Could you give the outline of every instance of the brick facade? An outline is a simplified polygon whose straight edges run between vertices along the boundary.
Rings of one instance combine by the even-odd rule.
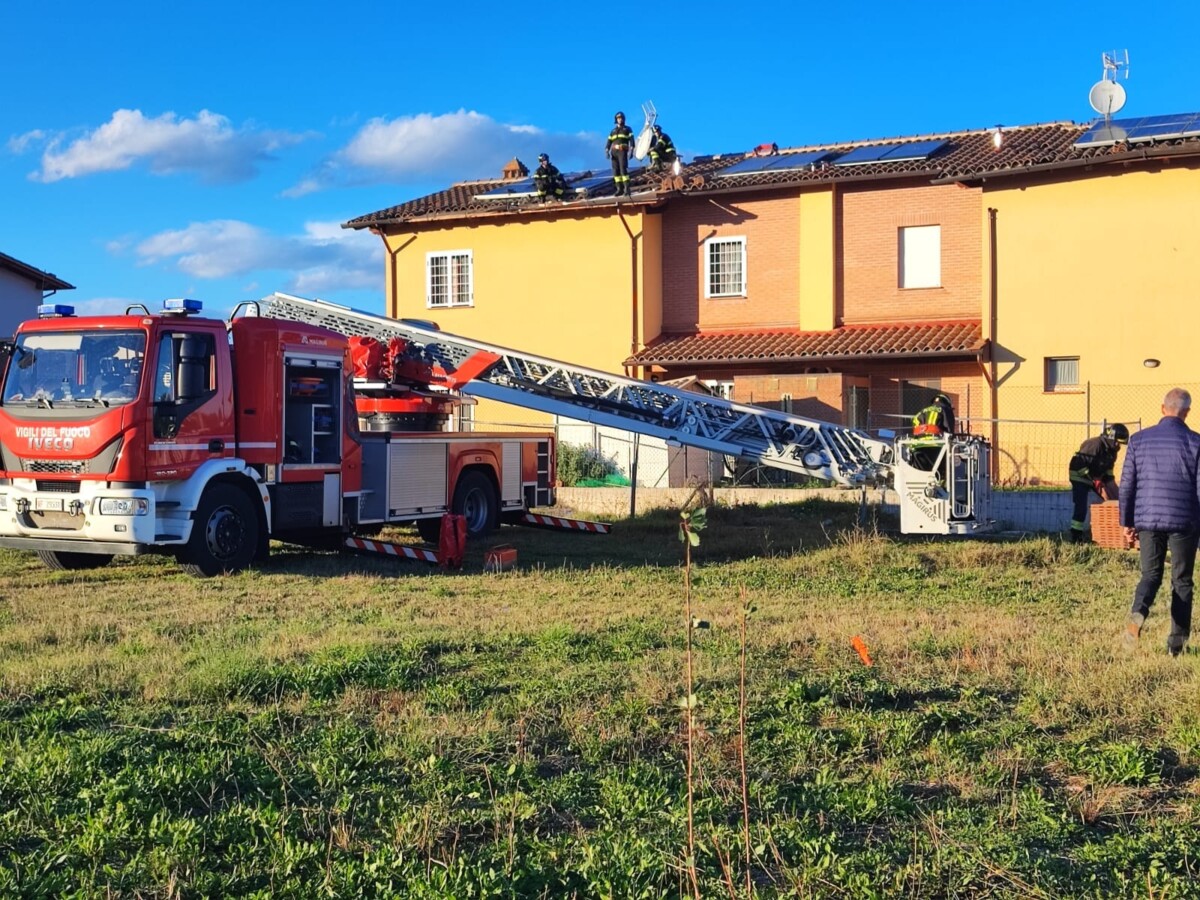
[[[749,328],[798,327],[799,317],[799,204],[795,192],[762,199],[745,199],[730,197],[673,201],[663,212],[663,316],[662,329],[667,332],[712,331]],[[742,236],[746,238],[747,297],[704,299],[705,242],[708,238]]]
[[[843,192],[839,197],[839,215],[842,251],[839,259],[840,303],[840,324],[872,323],[977,318],[982,315],[983,216],[981,190],[954,185],[911,185],[902,187],[866,188]],[[899,229],[906,226],[941,225],[941,288],[900,289]]]
[[[843,423],[844,393],[844,376],[838,372],[810,374],[751,375],[735,377],[731,397],[734,401],[754,404],[828,422]],[[790,404],[784,400],[785,395],[791,397]]]
[[[784,397],[791,396],[790,411],[795,415],[849,425],[848,394],[853,385],[868,388],[867,410],[864,424],[871,429],[884,428],[903,430],[908,427],[910,417],[936,392],[947,393],[965,432],[969,419],[971,432],[987,436],[989,432],[990,394],[980,366],[973,362],[882,362],[847,364],[844,371],[797,374],[741,375],[734,376],[731,399],[786,411]]]
[[[982,315],[983,221],[980,190],[955,185],[873,185],[840,192],[836,200],[837,292],[835,318],[837,325],[976,319]],[[783,192],[762,199],[690,198],[668,205],[663,214],[663,331],[676,333],[798,327],[799,319],[800,216],[798,194]],[[870,428],[902,428],[925,396],[939,390],[949,394],[961,418],[987,418],[990,394],[977,362],[931,360],[898,362],[862,360],[819,366],[820,372],[808,372],[795,365],[777,364],[774,371],[762,372],[771,363],[740,367],[740,374],[694,371],[701,377],[734,377],[732,399],[780,409],[788,404],[795,415],[849,424],[847,406],[851,385],[868,388],[866,423]],[[920,289],[900,289],[900,227],[941,225],[941,287]],[[705,243],[706,238],[745,236],[747,297],[704,299]]]

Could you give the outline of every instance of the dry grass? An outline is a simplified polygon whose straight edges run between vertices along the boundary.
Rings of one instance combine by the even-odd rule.
[[[501,539],[519,549],[516,571],[482,574],[484,544],[471,548],[464,572],[447,574],[409,564],[279,548],[267,567],[235,577],[198,582],[153,558],[126,560],[90,573],[49,573],[32,558],[0,550],[0,785],[26,784],[2,761],[4,750],[33,740],[23,717],[49,715],[61,698],[134,728],[158,728],[179,741],[171,721],[219,721],[234,746],[243,727],[260,736],[246,746],[266,765],[265,803],[286,811],[302,800],[322,812],[321,854],[360,863],[385,841],[414,852],[432,897],[449,861],[506,866],[514,879],[522,845],[531,871],[521,897],[556,890],[545,868],[562,859],[578,895],[653,896],[671,881],[673,836],[657,841],[648,823],[678,801],[682,653],[681,554],[672,516],[662,513],[621,525],[609,538],[509,530]],[[693,578],[700,615],[714,626],[700,636],[695,675],[702,703],[698,758],[701,815],[723,834],[737,787],[734,742],[741,591],[757,610],[750,626],[750,761],[759,844],[758,890],[814,896],[892,894],[1052,895],[1083,876],[1078,895],[1186,896],[1190,859],[1154,862],[1154,843],[1195,840],[1200,758],[1200,654],[1168,658],[1161,600],[1134,656],[1122,655],[1117,639],[1137,572],[1134,556],[1036,538],[1019,542],[903,540],[855,530],[852,509],[813,505],[711,511]],[[325,747],[337,722],[357,730],[374,754],[411,774],[392,787],[409,811],[383,821],[354,819],[375,789],[346,787],[345,800],[322,799],[300,788],[313,740]],[[626,873],[617,882],[587,861],[599,851]],[[485,894],[483,869],[469,868],[455,885]],[[200,891],[203,878],[172,871],[171,889]],[[876,663],[867,671],[849,646],[858,634]],[[132,887],[167,884],[147,862]],[[0,827],[0,887],[34,883],[3,879],[5,831]],[[264,845],[258,877],[284,852]],[[475,788],[410,788],[454,778]],[[701,862],[719,892],[722,879],[712,858]],[[354,759],[325,748],[319,766]],[[555,793],[578,779],[572,800]],[[527,769],[529,780],[515,787],[512,774]]]

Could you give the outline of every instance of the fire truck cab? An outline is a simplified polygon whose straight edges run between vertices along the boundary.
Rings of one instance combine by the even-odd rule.
[[[83,569],[106,565],[116,554],[173,553],[187,572],[205,576],[239,570],[268,555],[270,538],[313,546],[339,546],[347,535],[370,533],[389,523],[419,521],[423,535],[433,536],[444,512],[465,514],[471,534],[492,530],[503,520],[553,502],[553,437],[549,434],[481,434],[438,431],[457,399],[404,386],[411,407],[434,412],[406,418],[421,430],[406,430],[405,416],[395,416],[392,430],[361,430],[349,338],[317,326],[252,315],[224,321],[202,317],[196,300],[168,300],[159,314],[134,306],[121,316],[75,317],[70,307],[49,304],[17,330],[0,389],[0,546],[35,551],[53,569]]]

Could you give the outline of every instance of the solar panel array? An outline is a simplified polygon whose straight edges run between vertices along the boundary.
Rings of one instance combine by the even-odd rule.
[[[895,162],[927,159],[949,144],[946,140],[898,142],[859,147],[842,154],[829,150],[818,150],[762,156],[753,156],[740,159],[716,173],[717,178],[764,172],[802,171],[827,163],[837,166],[849,166],[879,162]],[[594,169],[564,175],[568,185],[568,195],[588,197],[613,184],[612,174],[601,174]],[[499,186],[476,196],[476,200],[501,200],[538,196],[533,178],[526,178]],[[635,167],[628,171],[631,178],[645,171],[645,167]],[[1151,117],[1159,120],[1170,117]]]
[[[859,147],[844,154],[832,161],[836,166],[857,165],[879,162],[890,162],[926,159],[948,144],[947,140],[931,140],[903,143],[892,143]]]
[[[1074,147],[1079,148],[1108,145],[1121,142],[1135,143],[1148,141],[1173,139],[1190,136],[1200,136],[1200,113],[1162,115],[1134,118],[1114,119],[1107,123],[1102,120],[1097,122],[1075,142]]]
[[[476,196],[476,200],[492,200],[536,196],[536,189],[533,178],[527,178],[505,184]]]
[[[928,158],[950,143],[945,140],[928,140],[924,141],[896,142],[856,148],[841,154],[828,150],[808,151],[742,159],[716,173],[717,177],[727,177],[762,172],[802,171],[826,163],[836,166],[919,160]]]
[[[738,175],[766,171],[793,171],[806,169],[834,155],[829,151],[821,150],[746,158],[718,172],[719,177]]]
[[[564,198],[571,199],[593,196],[603,188],[614,186],[612,173],[604,174],[595,169],[578,172],[564,173],[564,178],[568,186]],[[534,178],[530,177],[502,185],[475,196],[474,200],[487,201],[527,198],[538,196]],[[645,166],[629,168],[629,174],[631,178],[645,171]]]

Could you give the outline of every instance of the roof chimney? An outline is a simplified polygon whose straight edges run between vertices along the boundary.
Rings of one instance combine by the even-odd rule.
[[[529,176],[529,170],[519,159],[515,157],[502,168],[502,178],[507,181],[512,180],[517,180]]]

